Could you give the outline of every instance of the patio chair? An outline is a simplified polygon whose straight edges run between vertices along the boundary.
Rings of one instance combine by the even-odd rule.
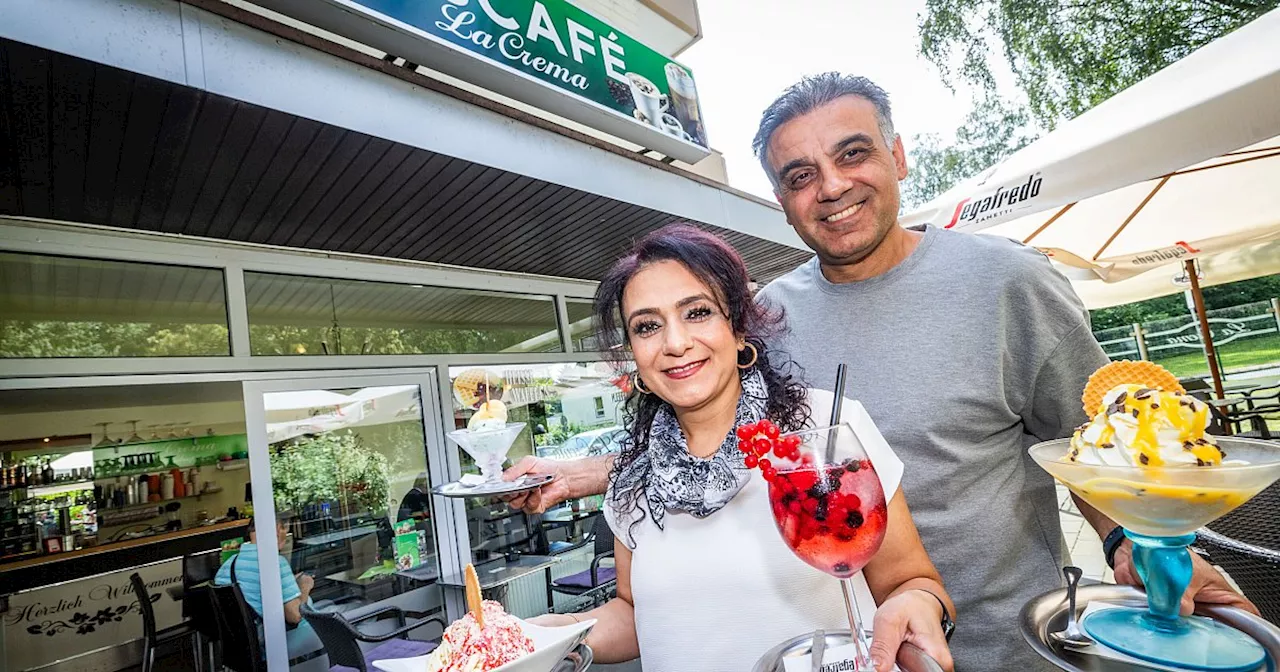
[[[217,623],[213,611],[212,596],[207,585],[214,579],[220,564],[220,549],[215,549],[204,552],[184,555],[182,561],[182,588],[183,592],[182,605],[183,618],[189,620],[196,633],[197,650],[196,671],[200,672],[203,668],[203,662],[208,661],[210,670],[218,670],[217,660],[219,635]]]
[[[576,597],[590,597],[593,604],[600,602],[607,598],[610,592],[616,585],[616,569],[612,567],[601,567],[601,561],[614,556],[614,536],[603,514],[595,516],[592,535],[594,554],[588,569],[553,581],[551,587],[552,591]]]
[[[245,600],[239,586],[234,584],[223,586],[213,585],[209,587],[214,605],[214,614],[217,620],[222,653],[221,663],[224,668],[237,672],[268,672],[263,648],[259,636],[256,616]]]
[[[130,577],[131,586],[139,605],[139,612],[143,621],[143,637],[142,672],[151,672],[155,664],[155,654],[159,645],[182,638],[192,638],[194,656],[198,667],[199,649],[194,640],[195,632],[187,621],[162,629],[158,629],[151,596],[140,574],[134,572]]]
[[[404,637],[411,631],[432,623],[439,625],[442,634],[446,626],[443,620],[435,616],[412,621],[406,621],[406,612],[397,607],[387,606],[349,620],[337,612],[320,612],[304,606],[302,610],[303,616],[316,632],[324,646],[332,670],[343,672],[350,670],[368,672],[374,661],[395,658],[410,658],[426,655],[438,647],[438,642],[415,640]],[[356,624],[392,614],[396,619],[397,627],[389,632],[378,634],[369,634],[360,630]],[[378,645],[366,651],[360,646],[361,642]]]
[[[1212,564],[1219,566],[1229,574],[1243,592],[1258,608],[1264,618],[1275,625],[1280,625],[1280,552],[1237,541],[1204,528],[1198,531],[1195,545],[1207,553]]]
[[[1280,512],[1280,482],[1267,488],[1248,502],[1197,532],[1196,545],[1207,552],[1211,563],[1221,566],[1259,608],[1266,619],[1280,626],[1280,527],[1275,524],[1276,515]]]

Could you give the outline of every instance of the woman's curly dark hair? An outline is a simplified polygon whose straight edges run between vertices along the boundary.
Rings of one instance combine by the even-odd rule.
[[[770,348],[767,341],[786,329],[782,310],[770,310],[753,299],[746,265],[735,249],[718,236],[686,224],[671,224],[646,235],[614,265],[598,286],[594,303],[594,326],[600,345],[619,373],[628,373],[633,367],[621,298],[628,284],[639,271],[653,263],[671,260],[680,263],[711,290],[735,333],[756,348],[758,357],[754,366],[762,373],[768,392],[766,415],[784,432],[800,430],[809,422],[809,409],[806,390],[799,367],[787,356]],[[610,482],[615,484],[619,475],[648,450],[650,427],[658,411],[666,402],[656,396],[632,390],[626,401],[624,416],[627,433],[611,473]],[[644,479],[639,480],[640,485],[623,492],[611,490],[611,503],[619,512],[633,512],[644,494]]]

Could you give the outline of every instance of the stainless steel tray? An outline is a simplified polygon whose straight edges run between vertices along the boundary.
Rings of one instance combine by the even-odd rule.
[[[1021,612],[1020,629],[1028,644],[1043,657],[1067,672],[1131,672],[1151,669],[1126,664],[1092,655],[1076,653],[1049,639],[1048,633],[1065,629],[1067,616],[1066,589],[1061,589],[1044,594],[1028,603]],[[1196,610],[1198,614],[1210,617],[1239,629],[1257,640],[1269,653],[1269,661],[1260,671],[1277,672],[1277,663],[1280,659],[1280,629],[1264,620],[1245,611],[1228,607],[1208,607]],[[1105,584],[1079,586],[1077,594],[1077,618],[1091,601],[1143,608],[1147,605],[1146,593],[1134,587]]]
[[[551,672],[586,672],[591,666],[593,662],[593,653],[589,646],[584,643],[578,645],[560,664],[553,668]]]
[[[811,650],[814,633],[808,633],[788,639],[766,653],[755,665],[752,672],[784,672],[782,660],[787,657],[807,655]],[[902,672],[943,672],[942,668],[920,648],[905,642],[899,651],[897,663]],[[850,631],[827,631],[825,635],[827,649],[851,643]]]

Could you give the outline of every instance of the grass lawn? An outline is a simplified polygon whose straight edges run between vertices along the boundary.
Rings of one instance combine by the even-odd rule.
[[[1280,365],[1280,335],[1272,334],[1258,337],[1244,339],[1218,347],[1218,354],[1222,368],[1227,373],[1242,369],[1254,368],[1270,364]],[[1166,357],[1162,357],[1159,353],[1153,356],[1154,361],[1169,370],[1178,378],[1196,375],[1208,376],[1209,372],[1206,360],[1202,352],[1192,351]]]

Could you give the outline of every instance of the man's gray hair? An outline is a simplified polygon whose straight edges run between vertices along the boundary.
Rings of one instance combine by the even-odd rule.
[[[777,187],[777,178],[769,164],[767,156],[769,143],[777,129],[788,122],[845,96],[857,96],[871,103],[875,108],[879,129],[887,145],[892,148],[896,137],[892,121],[889,97],[885,91],[865,77],[845,75],[837,72],[830,72],[804,78],[786,89],[763,113],[757,133],[753,141],[753,149],[770,181]]]

